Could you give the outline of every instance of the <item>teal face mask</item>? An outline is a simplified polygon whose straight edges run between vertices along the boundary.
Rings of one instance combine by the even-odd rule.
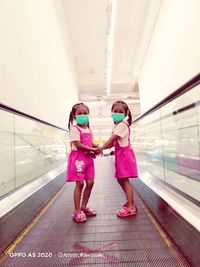
[[[78,124],[83,125],[87,123],[88,123],[89,119],[89,116],[87,115],[76,115],[76,118],[75,119]]]
[[[112,113],[111,116],[113,118],[114,122],[120,122],[124,120],[125,116],[125,114],[123,113]]]

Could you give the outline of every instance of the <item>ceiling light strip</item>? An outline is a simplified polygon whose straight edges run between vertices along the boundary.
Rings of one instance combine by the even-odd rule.
[[[106,52],[105,68],[104,75],[104,90],[107,95],[110,95],[111,87],[111,82],[112,66],[113,50],[113,46],[114,32],[115,16],[116,0],[109,0],[107,10],[107,26],[106,33],[107,37]]]

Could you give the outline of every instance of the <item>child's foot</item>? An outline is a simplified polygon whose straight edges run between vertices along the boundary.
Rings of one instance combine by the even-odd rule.
[[[87,207],[86,208],[82,208],[82,210],[86,216],[96,216],[96,211]]]
[[[82,223],[82,222],[86,222],[87,220],[85,213],[82,211],[74,211],[73,215],[73,219],[77,222]]]
[[[121,218],[132,216],[136,215],[137,211],[137,210],[136,206],[134,209],[129,209],[128,207],[124,206],[121,210],[117,212],[117,216]]]
[[[128,207],[128,202],[127,202],[122,205],[124,207]],[[134,210],[135,208],[137,213],[137,206],[135,205]]]

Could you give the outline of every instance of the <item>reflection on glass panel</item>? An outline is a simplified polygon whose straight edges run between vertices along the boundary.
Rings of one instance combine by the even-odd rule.
[[[195,104],[193,104],[192,107],[186,107],[186,110],[179,112],[174,114],[174,119],[176,126],[176,128],[191,127],[195,125],[197,125],[197,112]]]
[[[181,96],[162,107],[158,110],[148,116],[138,121],[133,127],[137,133],[133,141],[133,146],[135,150],[139,167],[157,176],[181,191],[198,200],[200,197],[200,149],[200,107],[199,92],[200,86],[199,86],[187,92]],[[160,113],[161,117],[157,117]]]
[[[138,128],[136,138],[134,139],[133,146],[136,153],[137,159],[139,165],[144,167],[147,171],[157,176],[161,179],[164,179],[163,158],[162,142],[160,121],[158,121],[158,116],[159,112],[158,110],[157,114],[151,115],[151,118],[156,118],[156,120],[148,122],[146,119],[146,124],[141,126],[139,121],[136,127]]]
[[[197,124],[197,110],[199,106],[199,100],[198,102],[199,96],[200,86],[198,86],[177,98],[172,101],[161,108],[161,119],[165,122],[162,127],[163,127],[163,130],[170,129],[175,129],[179,127],[185,127],[192,126]]]
[[[1,196],[30,181],[40,176],[46,172],[56,167],[66,161],[67,153],[67,145],[68,145],[66,132],[57,128],[43,124],[33,120],[15,115],[1,109],[0,114],[0,167],[0,196]]]
[[[19,186],[33,179],[54,168],[66,160],[66,142],[64,138],[65,132],[50,126],[34,121],[21,117],[17,117],[16,122],[16,131],[15,135],[16,151],[16,185]],[[25,127],[22,126],[25,125]]]
[[[165,169],[165,174],[167,183],[171,184],[173,186],[186,194],[199,201],[200,201],[200,193],[199,195],[200,189],[200,182],[197,180],[189,179],[187,176],[179,174],[175,172],[168,170],[170,169]]]
[[[181,110],[186,107],[189,106],[194,103],[197,105],[198,99],[199,101],[199,96],[200,86],[198,86],[196,87],[182,95],[172,101],[168,103],[164,106],[161,109],[161,117],[162,117],[169,114],[171,115],[176,111]]]
[[[171,130],[175,129],[185,127],[193,126],[197,124],[197,112],[195,104],[194,106],[183,112],[179,113],[178,111],[174,111],[174,113],[170,113],[161,118],[162,121],[164,122],[162,126],[163,131],[173,129]]]
[[[198,125],[200,125],[200,100],[199,102],[198,100],[197,111]]]
[[[13,190],[15,186],[14,173],[14,135],[13,131],[14,121],[14,115],[6,112],[2,110],[0,110],[0,196],[1,196],[7,193],[11,190]]]
[[[189,127],[191,128],[186,128],[165,132],[163,134],[163,141],[164,161],[164,165],[166,169],[170,170],[189,177],[197,179],[200,179],[199,173],[200,169],[199,153],[198,136],[198,131],[197,127]],[[165,180],[167,181],[167,176]]]
[[[175,102],[177,110],[172,112],[171,116],[173,123],[174,128],[172,131],[171,129],[168,117],[170,116],[169,114],[163,118],[162,117],[163,133],[164,162],[165,168],[165,179],[167,183],[172,178],[168,176],[172,174],[171,170],[177,174],[191,178],[200,180],[200,161],[198,136],[199,136],[197,125],[197,103],[193,102],[197,100],[197,89],[193,89],[193,90],[181,96],[180,99],[175,99],[172,103],[168,104],[171,105]],[[168,105],[162,108],[161,113],[166,113],[166,109]],[[177,179],[174,179],[174,187],[176,184]]]

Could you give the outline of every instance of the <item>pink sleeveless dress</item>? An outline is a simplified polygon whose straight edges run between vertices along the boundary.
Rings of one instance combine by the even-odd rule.
[[[138,174],[136,158],[134,152],[131,147],[130,140],[130,127],[126,124],[128,128],[129,132],[128,142],[128,146],[124,147],[121,147],[118,142],[118,140],[117,140],[114,141],[115,154],[115,177],[120,179],[127,178],[138,178]]]
[[[84,181],[84,179],[93,180],[95,175],[94,170],[94,162],[93,158],[87,155],[86,155],[85,151],[81,150],[72,150],[70,153],[68,160],[68,164],[67,168],[66,179],[67,182]],[[92,133],[85,133],[81,131],[81,129],[76,126],[73,126],[77,128],[80,133],[80,142],[85,145],[92,147]]]

